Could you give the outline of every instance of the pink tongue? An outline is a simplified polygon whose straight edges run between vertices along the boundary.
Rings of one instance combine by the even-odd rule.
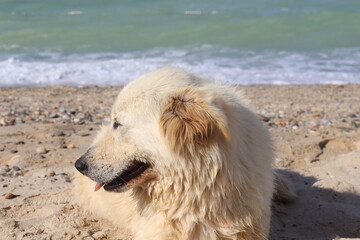
[[[98,191],[104,184],[105,183],[96,183],[94,190],[94,192]]]

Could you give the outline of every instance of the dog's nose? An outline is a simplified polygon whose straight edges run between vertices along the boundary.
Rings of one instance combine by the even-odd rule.
[[[80,157],[75,163],[75,167],[79,172],[84,173],[87,169],[88,168],[86,163],[85,160],[84,156]]]

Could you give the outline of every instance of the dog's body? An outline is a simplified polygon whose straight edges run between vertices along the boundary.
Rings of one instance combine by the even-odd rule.
[[[270,137],[256,116],[246,107],[247,103],[239,93],[229,87],[215,84],[175,68],[164,68],[145,75],[127,85],[120,93],[113,107],[111,125],[103,128],[87,153],[76,162],[76,166],[85,176],[78,174],[75,180],[75,187],[78,203],[86,209],[112,221],[115,225],[130,231],[136,240],[189,239],[209,240],[232,239],[267,239],[270,220],[270,206],[274,188],[273,153]]]

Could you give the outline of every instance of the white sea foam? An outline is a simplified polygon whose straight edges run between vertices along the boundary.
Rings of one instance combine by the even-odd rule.
[[[43,53],[36,56],[10,56],[0,61],[0,87],[37,86],[71,85],[78,86],[97,85],[101,86],[126,84],[130,80],[142,74],[160,67],[168,65],[183,67],[189,71],[222,82],[248,85],[261,84],[277,85],[294,84],[335,84],[360,83],[360,49],[342,49],[325,52],[309,53],[283,52],[252,52],[226,48],[218,49],[211,46],[203,46],[196,49],[153,49],[145,52],[88,54],[63,56],[55,53]]]

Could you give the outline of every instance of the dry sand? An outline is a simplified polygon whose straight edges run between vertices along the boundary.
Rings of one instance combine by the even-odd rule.
[[[122,232],[104,220],[83,212],[73,201],[72,187],[73,163],[86,149],[95,135],[100,123],[107,123],[111,106],[120,88],[107,88],[89,87],[83,88],[54,87],[50,88],[30,88],[0,89],[0,239],[126,239]],[[276,166],[294,182],[299,197],[295,203],[289,204],[274,203],[271,230],[271,239],[276,240],[308,240],[344,238],[349,239],[360,238],[360,85],[350,85],[340,86],[325,85],[321,86],[265,86],[243,87],[263,122],[272,133],[277,151]]]

